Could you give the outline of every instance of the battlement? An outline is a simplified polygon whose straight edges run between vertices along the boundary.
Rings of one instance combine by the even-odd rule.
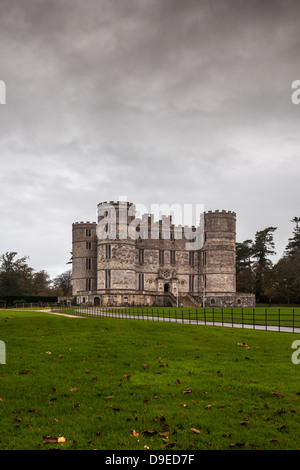
[[[96,227],[97,226],[97,222],[93,222],[87,221],[85,222],[81,221],[79,222],[75,222],[71,225],[73,226],[77,226],[75,227],[82,226],[91,226],[91,225]]]
[[[214,211],[210,210],[206,212],[204,212],[204,215],[208,215],[209,216],[213,215],[222,216],[236,216],[236,212],[223,210],[216,210]]]
[[[102,206],[110,205],[115,206],[125,206],[129,207],[134,206],[134,204],[130,202],[124,201],[105,201],[97,204],[97,207]]]

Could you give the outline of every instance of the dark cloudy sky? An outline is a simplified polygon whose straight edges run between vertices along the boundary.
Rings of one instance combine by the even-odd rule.
[[[291,102],[291,83],[300,77],[300,1],[294,0],[0,0],[0,79],[6,83],[6,105],[0,105],[0,219],[1,223],[0,252],[17,251],[20,256],[30,256],[29,264],[37,270],[44,269],[52,276],[66,270],[71,249],[71,224],[76,221],[96,220],[97,202],[115,200],[125,195],[129,201],[149,206],[154,203],[204,204],[206,210],[225,209],[237,212],[237,241],[253,238],[256,231],[269,226],[278,227],[275,237],[277,251],[280,256],[294,228],[289,219],[300,214],[299,200],[300,152],[300,107]]]

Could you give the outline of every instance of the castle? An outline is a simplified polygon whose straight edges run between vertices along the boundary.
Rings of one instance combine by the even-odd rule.
[[[145,214],[140,218],[136,217],[135,205],[128,202],[117,201],[98,203],[98,222],[75,222],[72,227],[72,262],[73,294],[78,302],[98,306],[126,306],[131,305],[154,306],[179,306],[188,307],[211,306],[255,306],[254,294],[236,293],[236,270],[235,266],[236,246],[236,213],[228,211],[209,211],[201,214],[201,219],[196,227],[190,227],[172,224],[172,216],[163,216],[155,223],[153,214]]]

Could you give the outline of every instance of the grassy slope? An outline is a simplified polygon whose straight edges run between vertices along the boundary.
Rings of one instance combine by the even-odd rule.
[[[6,365],[0,365],[0,449],[143,449],[145,445],[152,449],[290,449],[299,448],[299,366],[293,364],[291,344],[298,336],[293,334],[176,324],[109,319],[68,318],[45,313],[6,311],[0,313],[0,339],[5,341],[7,350]],[[66,437],[66,443],[43,443],[43,436],[59,437]],[[247,343],[249,349],[236,343]],[[191,428],[199,430],[197,434]]]

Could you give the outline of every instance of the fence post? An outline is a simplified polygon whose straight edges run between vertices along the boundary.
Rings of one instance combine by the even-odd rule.
[[[279,322],[279,333],[280,331],[280,307],[279,310],[279,314],[278,318]]]
[[[267,308],[265,308],[265,330],[267,330],[268,317],[267,314]]]

